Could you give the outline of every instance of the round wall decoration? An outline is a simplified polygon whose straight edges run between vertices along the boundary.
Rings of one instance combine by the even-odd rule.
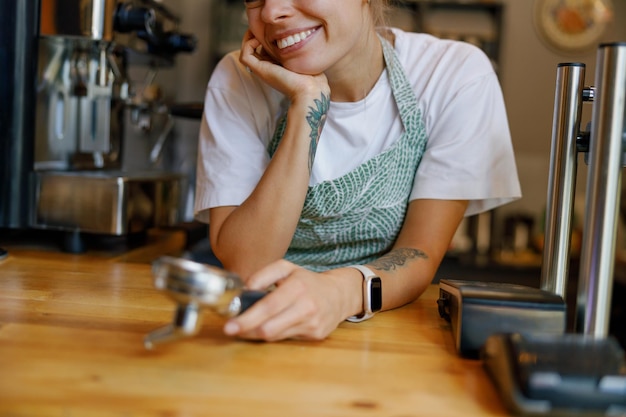
[[[613,16],[613,8],[610,0],[535,0],[533,20],[540,36],[550,47],[555,48],[561,52],[579,52],[597,46]]]

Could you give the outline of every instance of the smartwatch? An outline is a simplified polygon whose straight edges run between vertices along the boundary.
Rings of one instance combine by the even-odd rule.
[[[382,309],[382,281],[380,277],[369,268],[361,265],[354,265],[349,267],[359,270],[363,276],[363,312],[359,315],[349,317],[345,320],[352,322],[360,322],[368,319],[374,316],[374,314]]]

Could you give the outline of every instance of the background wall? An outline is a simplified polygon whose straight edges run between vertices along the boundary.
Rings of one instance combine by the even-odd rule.
[[[546,199],[552,128],[552,122],[557,64],[568,62],[581,62],[586,64],[586,85],[593,85],[596,65],[596,49],[580,54],[564,54],[547,47],[540,38],[534,27],[532,15],[534,0],[501,0],[505,6],[501,58],[501,81],[507,107],[524,198],[501,210],[530,212],[541,222]],[[613,0],[614,8],[614,20],[604,36],[603,41],[626,41],[626,0]],[[583,213],[587,169],[580,156],[578,173],[576,206],[580,218]],[[591,104],[586,104],[582,121],[585,125],[591,118]]]
[[[584,62],[587,66],[586,85],[593,85],[596,54],[595,49],[576,55],[559,53],[544,44],[535,29],[532,16],[534,0],[501,0],[504,9],[499,71],[508,112],[518,168],[524,196],[521,200],[498,210],[498,218],[512,213],[526,213],[532,215],[539,225],[543,219],[549,168],[553,106],[557,64],[565,62]],[[175,68],[162,70],[155,80],[161,84],[170,100],[179,102],[202,101],[207,83],[212,69],[217,45],[225,43],[235,49],[239,41],[231,39],[215,39],[232,37],[233,29],[240,29],[239,3],[225,0],[166,0],[162,2],[181,16],[183,30],[193,32],[198,38],[198,49],[191,55],[180,55]],[[195,175],[195,165],[197,137],[199,122],[177,118],[172,149],[172,162],[190,175]],[[626,41],[626,0],[614,0],[614,20],[605,35],[603,41]],[[581,158],[577,186],[577,206],[580,218],[584,205],[584,190],[586,182],[586,167]],[[591,104],[586,104],[582,123],[588,122],[591,114]],[[215,20],[229,14],[229,24]]]

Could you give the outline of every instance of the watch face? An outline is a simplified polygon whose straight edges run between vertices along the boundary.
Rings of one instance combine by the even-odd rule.
[[[613,19],[613,9],[610,0],[535,0],[534,11],[534,19],[535,25],[541,37],[550,47],[555,48],[562,52],[578,52],[598,46],[608,24]]]
[[[371,297],[371,312],[379,312],[382,308],[382,283],[381,278],[377,277],[373,277],[371,281],[370,293]]]

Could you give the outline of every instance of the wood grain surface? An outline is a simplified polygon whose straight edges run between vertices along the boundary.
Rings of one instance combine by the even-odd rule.
[[[276,343],[247,342],[227,337],[221,331],[223,319],[208,311],[203,314],[201,332],[195,337],[145,350],[141,341],[147,333],[170,322],[174,309],[173,301],[153,288],[149,258],[157,256],[158,251],[140,250],[140,257],[73,255],[10,248],[9,257],[0,263],[0,417],[60,416],[162,416],[273,416],[377,416],[398,417],[421,416],[501,416],[506,414],[479,361],[466,360],[456,356],[450,327],[438,316],[436,302],[438,288],[434,285],[415,303],[377,316],[363,323],[343,323],[327,340],[320,342],[287,341]]]

